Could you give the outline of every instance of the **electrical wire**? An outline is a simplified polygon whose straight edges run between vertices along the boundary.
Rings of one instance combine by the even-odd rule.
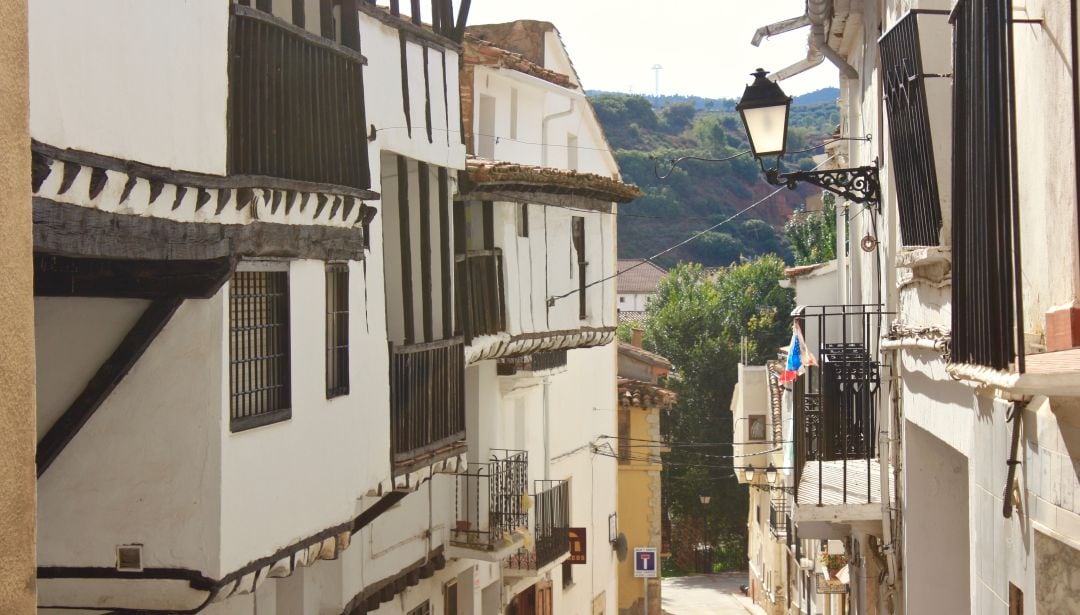
[[[694,234],[690,237],[643,260],[627,268],[595,281],[591,282],[562,294],[553,296],[548,299],[549,305],[558,300],[566,298],[593,286],[616,278],[679,248],[699,238],[703,235],[737,218],[748,211],[764,203],[780,192],[786,189],[786,187],[779,187],[762,198],[733,214],[720,222]],[[816,169],[831,161],[831,156],[814,167]]]

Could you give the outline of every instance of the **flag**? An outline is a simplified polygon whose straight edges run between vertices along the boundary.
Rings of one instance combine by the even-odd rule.
[[[797,322],[793,324],[793,332],[787,355],[787,361],[784,372],[780,376],[779,380],[783,384],[794,381],[799,376],[803,374],[806,366],[810,366],[817,365],[816,361],[809,349],[808,349],[800,327]]]

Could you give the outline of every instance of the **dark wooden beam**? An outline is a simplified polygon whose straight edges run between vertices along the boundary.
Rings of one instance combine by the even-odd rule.
[[[409,187],[409,163],[406,157],[398,155],[397,159],[398,187],[398,214],[400,250],[399,255],[401,270],[402,307],[404,326],[404,344],[410,344],[414,341],[415,331],[414,327],[411,237]]]
[[[471,3],[471,0],[461,0],[457,22],[453,39],[456,42],[461,43],[463,39],[464,33],[466,26]]]
[[[441,282],[442,331],[442,337],[449,337],[454,335],[452,301],[452,277],[451,268],[454,257],[450,243],[450,222],[451,218],[450,211],[448,170],[444,167],[438,167],[438,197],[439,219],[439,249],[441,268]]]
[[[419,243],[421,270],[421,304],[424,341],[434,341],[433,320],[434,303],[432,277],[432,252],[430,175],[428,164],[419,161],[418,166],[420,234]]]
[[[181,222],[156,217],[119,214],[34,197],[33,202],[33,230],[35,251],[62,256],[143,260],[187,260],[206,261],[234,257],[277,257],[325,260],[364,260],[364,237],[361,228],[332,227],[321,225],[293,225],[262,222],[229,225],[203,222]]]
[[[494,236],[494,222],[493,218],[494,208],[494,203],[491,201],[483,201],[481,209],[482,213],[483,249],[490,250],[495,247]]]
[[[423,74],[424,80],[425,117],[426,131],[429,143],[433,143],[432,111],[431,88],[429,70],[429,51],[426,45],[422,49]]]
[[[403,31],[399,31],[400,63],[401,81],[403,108],[408,136],[411,137],[411,129],[412,125],[411,118],[411,108],[409,90],[407,47],[407,34]]]
[[[83,390],[56,422],[49,429],[37,446],[37,474],[40,478],[87,422],[139,359],[175,313],[184,300],[178,296],[153,301],[107,360],[102,364]]]
[[[304,0],[292,0],[292,23],[298,27],[304,28],[306,23],[305,6]]]
[[[361,49],[359,26],[358,0],[342,0],[341,7],[341,43],[345,46],[359,52]]]
[[[153,261],[87,258],[83,259],[36,253],[34,259],[34,296],[67,297],[95,297],[157,299],[172,297],[191,298],[211,298],[232,274],[236,260],[228,257],[206,261],[179,260]]]

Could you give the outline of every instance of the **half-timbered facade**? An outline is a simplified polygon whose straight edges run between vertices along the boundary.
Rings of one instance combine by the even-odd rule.
[[[35,4],[31,9],[33,195],[38,383],[39,605],[42,610],[241,613],[388,612],[444,603],[463,565],[445,557],[454,473],[464,470],[464,354],[454,323],[451,202],[466,152],[458,134],[458,59],[465,18],[443,1],[421,8],[360,2],[215,1],[150,7],[119,2]]]
[[[454,246],[460,325],[465,344],[467,431],[471,477],[459,479],[462,496],[481,497],[480,513],[459,511],[454,554],[497,564],[478,567],[483,613],[617,613],[616,558],[608,527],[616,511],[616,464],[612,447],[599,436],[615,434],[617,405],[614,398],[616,370],[615,215],[617,204],[637,197],[638,190],[619,181],[618,169],[556,29],[546,22],[518,22],[468,27],[463,43],[462,116],[469,156],[456,193]],[[484,510],[495,511],[503,528],[485,523]],[[534,506],[521,510],[514,505],[529,493]]]

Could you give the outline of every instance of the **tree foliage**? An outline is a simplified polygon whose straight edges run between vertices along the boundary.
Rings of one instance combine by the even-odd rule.
[[[701,517],[700,493],[713,496],[707,511],[712,544],[724,544],[745,538],[746,492],[734,480],[731,455],[732,427],[729,409],[732,391],[737,381],[737,366],[744,343],[752,365],[771,357],[790,335],[788,316],[793,308],[793,292],[779,286],[785,264],[778,256],[768,255],[709,272],[698,264],[681,264],[669,271],[648,306],[645,333],[645,346],[669,359],[675,366],[679,377],[668,381],[679,397],[672,415],[670,438],[677,443],[704,443],[701,447],[676,447],[665,456],[664,487],[675,524]],[[677,541],[673,545],[674,551],[693,548]]]
[[[827,193],[823,200],[823,207],[821,211],[799,213],[792,216],[784,227],[785,237],[791,249],[796,265],[806,265],[826,262],[836,257],[836,217],[835,196]]]

